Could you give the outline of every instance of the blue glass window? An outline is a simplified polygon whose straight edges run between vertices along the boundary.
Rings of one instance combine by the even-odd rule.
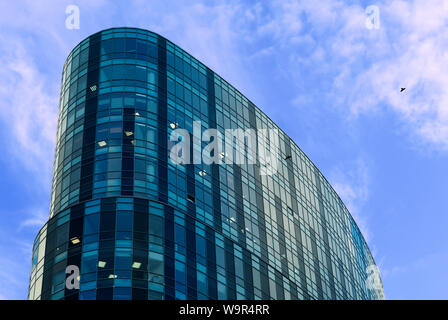
[[[117,231],[132,231],[133,219],[132,211],[124,211],[120,212],[117,212],[117,222],[116,227]]]
[[[83,252],[82,256],[81,271],[83,274],[97,271],[98,257],[98,252],[99,251],[96,250],[88,252]]]
[[[114,266],[116,270],[123,269],[130,269],[132,264],[132,249],[128,248],[116,248],[115,251],[115,262]]]
[[[86,215],[84,219],[84,234],[91,234],[99,232],[99,226],[100,218],[99,214],[94,214],[92,215]]]

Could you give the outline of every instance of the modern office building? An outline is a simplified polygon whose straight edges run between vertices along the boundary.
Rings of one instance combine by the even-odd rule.
[[[113,28],[92,35],[76,46],[68,57],[63,69],[49,219],[40,231],[34,242],[28,299],[382,299],[384,295],[380,279],[375,277],[375,262],[357,225],[339,197],[321,173],[293,141],[254,104],[218,75],[179,47],[155,33],[136,28]],[[243,137],[243,153],[249,160],[251,152],[264,148],[276,157],[267,162],[224,163],[238,140],[226,141],[222,152],[214,151],[209,155],[223,159],[223,163],[206,164],[202,159],[191,164],[175,163],[170,158],[173,146],[184,141],[192,154],[205,149],[209,142],[200,138],[189,143],[183,138],[172,140],[174,130],[183,129],[192,134],[196,127],[202,133],[213,127],[224,135],[226,129],[279,130],[277,135],[258,136],[256,145]],[[270,172],[265,170],[273,161],[276,168]]]

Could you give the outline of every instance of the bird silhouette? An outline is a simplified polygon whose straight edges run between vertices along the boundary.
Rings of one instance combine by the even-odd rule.
[[[407,88],[401,88],[400,92],[402,92]]]

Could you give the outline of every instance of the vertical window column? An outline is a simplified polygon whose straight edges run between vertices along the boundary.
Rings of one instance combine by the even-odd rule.
[[[115,244],[116,216],[116,198],[103,198],[101,201],[100,232],[98,257],[97,288],[97,300],[113,300],[113,287],[115,275],[114,272]]]
[[[100,34],[97,34],[90,37],[89,58],[87,70],[87,76],[86,99],[84,121],[84,127],[82,149],[81,174],[80,185],[80,193],[79,200],[82,201],[92,199],[94,164],[96,127],[96,123],[98,100],[97,91],[98,93],[99,67],[100,39]]]
[[[164,243],[165,247],[164,264],[164,298],[167,300],[173,300],[175,296],[175,287],[174,248],[174,217],[173,210],[170,206],[165,206],[164,233]]]
[[[312,250],[314,265],[314,270],[317,288],[318,300],[323,300],[324,299],[322,287],[322,280],[321,273],[318,256],[318,251],[317,247],[315,231],[312,229],[310,229],[311,237],[310,236]]]
[[[206,226],[206,248],[207,262],[208,294],[208,298],[212,300],[217,300],[217,279],[216,262],[215,239],[215,235],[214,231],[210,227]]]
[[[158,81],[157,79],[158,87],[158,135],[158,200],[166,204],[168,200],[168,138],[167,127],[168,123],[167,121],[168,117],[167,94],[167,73],[166,50],[166,40],[159,36],[158,39]]]
[[[215,163],[211,163],[211,172],[212,194],[213,209],[214,223],[214,227],[218,232],[222,232],[222,218],[221,209],[220,188],[220,184],[219,165]],[[215,97],[214,76],[214,72],[210,69],[208,67],[206,71],[207,75],[207,93],[208,115],[208,121],[210,128],[217,128],[216,117],[216,104]]]
[[[82,244],[83,236],[84,210],[84,204],[80,204],[71,208],[70,220],[69,235],[68,252],[67,265],[72,265],[76,266],[80,269],[81,263]],[[71,299],[78,300],[79,294],[79,290],[70,289],[65,288],[65,299]]]
[[[123,108],[123,125],[122,164],[121,195],[133,195],[134,185],[134,156],[135,134],[135,108]]]
[[[331,259],[331,255],[328,237],[327,224],[324,210],[325,210],[323,202],[322,190],[319,173],[318,174],[318,169],[314,166],[315,181],[316,179],[318,197],[319,207],[319,212],[320,218],[322,225],[322,230],[323,234],[322,236],[324,244],[323,250],[327,265],[328,270],[328,274],[330,285],[331,300],[335,300],[336,298],[335,286],[334,279],[333,268]]]
[[[148,254],[147,250],[148,246],[148,200],[134,198],[134,213],[133,236],[133,248],[132,271],[132,299],[137,300],[147,300],[148,278]]]
[[[303,249],[301,233],[300,226],[300,222],[298,218],[299,210],[298,212],[297,192],[294,175],[294,169],[292,151],[291,144],[291,140],[287,139],[285,146],[285,152],[287,157],[290,156],[286,161],[288,178],[291,200],[293,215],[294,232],[295,236],[297,252],[299,262],[299,266],[297,266],[299,270],[299,277],[302,289],[304,295],[304,299],[308,300],[309,296],[306,289],[307,288],[304,263]],[[298,298],[297,291],[299,289],[295,283],[291,282],[291,294],[293,299]]]

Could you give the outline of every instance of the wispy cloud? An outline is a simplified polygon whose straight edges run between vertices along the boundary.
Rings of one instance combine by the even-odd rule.
[[[25,219],[21,221],[18,229],[20,230],[27,227],[37,227],[39,228],[43,226],[48,219],[48,212],[47,208],[43,206],[43,208],[38,208],[30,209],[26,210]]]
[[[366,161],[361,158],[358,158],[348,165],[353,169],[333,168],[329,175],[329,181],[337,193],[341,198],[349,211],[353,216],[363,235],[368,243],[372,238],[372,233],[368,227],[367,216],[362,213],[363,206],[367,202],[369,195],[369,183],[370,178],[369,171]]]
[[[384,45],[383,50],[371,64],[369,68],[356,76],[353,94],[348,101],[351,103],[351,111],[356,114],[368,112],[373,108],[377,108],[383,103],[396,112],[414,133],[425,141],[442,149],[448,149],[448,93],[446,89],[448,85],[448,31],[447,27],[448,17],[448,3],[444,1],[424,1],[416,0],[411,2],[405,1],[394,1],[381,7],[384,21],[380,30],[384,38],[388,38],[390,45]],[[400,87],[407,88],[403,93],[398,92]]]
[[[255,21],[250,9],[252,7],[243,1],[234,1],[230,2],[212,1],[181,2],[153,1],[149,6],[146,0],[134,0],[129,3],[131,13],[128,19],[129,24],[151,30],[166,37],[200,60],[238,88],[244,92],[255,92],[247,72],[246,61],[249,54],[245,51],[255,39],[252,37]]]
[[[23,168],[32,172],[34,177],[40,177],[38,182],[41,187],[48,187],[49,178],[51,174],[51,170],[56,128],[58,102],[57,97],[49,95],[45,85],[44,78],[37,68],[24,46],[20,43],[7,41],[8,51],[0,50],[0,63],[2,67],[0,71],[0,94],[2,98],[0,104],[0,116],[6,137],[7,151],[11,158],[10,165],[16,163]],[[30,182],[35,183],[37,179],[31,179]]]
[[[448,278],[445,268],[438,268],[435,266],[444,266],[448,258],[448,253],[446,249],[441,251],[432,251],[419,255],[417,254],[409,259],[398,264],[391,259],[388,259],[389,266],[381,268],[381,273],[383,280],[390,284],[389,289],[389,297],[392,299],[446,299],[446,285]]]
[[[267,37],[276,50],[269,52],[276,57],[279,70],[299,84],[297,101],[324,98],[325,102],[345,112],[350,120],[361,114],[369,114],[388,109],[394,111],[405,127],[410,137],[416,137],[416,141],[443,150],[448,149],[448,41],[448,2],[443,0],[384,1],[376,3],[380,10],[381,25],[380,29],[366,29],[365,22],[367,17],[364,4],[330,0],[319,1],[319,6],[313,1],[300,1],[286,0],[275,6],[263,5],[264,9],[253,9],[253,15],[258,17],[259,24],[256,35]],[[309,77],[325,74],[318,88],[303,87],[303,75],[305,71]],[[400,94],[400,87],[406,87],[405,91]]]

